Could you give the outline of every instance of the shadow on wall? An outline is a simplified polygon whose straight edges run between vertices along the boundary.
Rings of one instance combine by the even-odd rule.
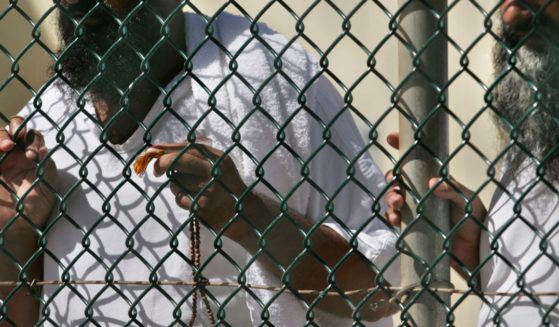
[[[17,2],[17,5],[8,0],[0,0],[0,13],[6,13],[0,21],[0,67],[0,112],[8,117],[16,113],[33,97],[33,91],[38,89],[48,77],[48,68],[53,59],[43,47],[48,47],[51,51],[57,48],[57,37],[53,27],[54,13],[48,16],[47,20],[43,21],[38,28],[29,21],[36,22],[53,4],[49,1],[33,1]],[[37,38],[33,38],[34,28],[39,33]]]

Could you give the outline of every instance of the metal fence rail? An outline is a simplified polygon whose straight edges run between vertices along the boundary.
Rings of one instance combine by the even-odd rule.
[[[54,0],[49,10],[36,21],[22,7],[20,0],[0,1],[0,21],[14,15],[32,25],[31,42],[15,52],[0,42],[0,57],[10,63],[10,73],[0,79],[0,92],[6,92],[11,85],[19,84],[33,96],[24,125],[40,118],[52,126],[56,136],[44,158],[36,162],[36,177],[28,191],[18,195],[5,179],[0,179],[0,187],[13,198],[14,214],[0,226],[0,260],[10,259],[18,273],[18,280],[0,280],[0,325],[16,325],[8,313],[18,294],[24,292],[42,306],[38,325],[69,325],[54,303],[66,296],[84,309],[81,324],[99,324],[97,306],[109,292],[126,306],[127,325],[147,325],[143,301],[155,291],[171,304],[170,325],[231,325],[229,307],[241,295],[254,302],[260,316],[258,325],[273,325],[273,307],[291,295],[306,307],[303,319],[308,327],[323,324],[321,306],[331,298],[341,298],[353,311],[346,321],[355,326],[369,325],[364,312],[377,311],[392,305],[401,311],[395,315],[401,326],[453,326],[466,298],[476,297],[489,308],[490,321],[497,326],[520,297],[543,312],[541,324],[552,326],[558,309],[558,290],[540,290],[525,286],[527,272],[544,257],[558,270],[559,260],[552,248],[559,226],[557,219],[542,229],[523,218],[520,207],[532,189],[543,183],[556,195],[554,180],[545,174],[555,157],[555,147],[544,154],[523,144],[523,121],[536,114],[545,101],[539,91],[521,121],[507,122],[510,136],[501,152],[493,159],[472,142],[471,130],[487,112],[502,116],[495,104],[494,90],[511,72],[522,73],[515,63],[519,46],[509,50],[494,29],[500,2],[488,11],[475,1],[445,1],[399,0],[396,10],[379,0],[354,0],[352,10],[334,0],[310,0],[305,11],[294,10],[287,0],[264,1],[254,15],[239,1],[224,1],[218,10],[208,15],[192,1],[181,0],[168,17],[159,16],[154,0],[139,0],[119,8],[117,2],[94,0],[80,19],[74,19],[62,0]],[[198,151],[212,167],[210,175],[198,192],[190,195],[191,211],[172,225],[158,215],[158,196],[168,188],[175,173],[171,169],[157,186],[143,189],[132,169],[136,160],[153,144],[158,123],[170,116],[181,123],[188,143],[179,152]],[[63,80],[63,62],[86,37],[88,19],[95,20],[98,13],[109,14],[118,26],[116,40],[105,53],[90,52],[97,62],[94,76],[84,87],[71,89],[72,105],[62,119],[45,109],[42,97]],[[508,195],[507,186],[499,176],[499,167],[509,156],[522,156],[537,166],[530,185],[515,202],[514,215],[494,232],[472,214],[474,198],[492,185]],[[376,221],[390,229],[398,239],[391,255],[382,266],[367,260],[374,286],[347,291],[338,285],[343,271],[364,243],[358,237]],[[456,189],[464,201],[460,222],[450,226],[450,203],[436,198],[426,182],[430,177],[439,177],[439,184],[452,181],[450,166],[467,149],[486,164],[486,180],[467,195]],[[488,253],[472,271],[458,261],[468,276],[466,289],[455,288],[450,281],[451,248],[461,225],[474,221],[489,238]],[[501,236],[518,220],[529,226],[539,241],[540,253],[525,272],[503,254]],[[508,53],[506,69],[488,85],[469,68],[470,56],[484,37],[494,39]],[[449,14],[463,2],[473,6],[484,18],[484,32],[463,49],[448,32]],[[449,105],[449,91],[463,75],[473,79],[485,92],[484,106],[465,121]],[[349,236],[349,249],[332,265],[314,247],[321,223],[338,223]],[[368,219],[357,229],[346,227],[344,217],[338,217],[335,199],[353,184],[366,196]],[[352,20],[371,3],[390,20],[386,30],[370,32],[387,34],[372,48],[352,30]],[[234,203],[232,217],[217,230],[202,217],[204,194],[219,186],[229,192]],[[360,160],[368,152],[389,161],[396,177],[371,194],[371,185],[361,185],[358,177]],[[325,48],[307,34],[309,17],[322,5],[340,16],[339,36]],[[351,42],[368,57],[358,78],[349,82],[338,76],[331,62],[332,54],[346,42]],[[372,76],[391,92],[389,108],[372,107],[378,120],[371,121],[364,109],[355,104],[356,89]],[[173,20],[187,9],[202,20],[203,39],[185,52],[171,36]],[[335,153],[346,167],[345,178],[332,192],[324,189],[323,181],[314,181],[314,160],[327,150]],[[479,272],[496,260],[504,260],[516,276],[516,289],[503,292],[480,288]],[[301,114],[322,130],[320,146],[304,154],[293,149],[287,135]],[[37,46],[55,63],[42,87],[34,87],[21,72],[22,59]],[[365,142],[350,155],[333,142],[333,133],[349,112],[365,129]],[[56,205],[51,218],[43,227],[26,214],[25,204],[34,188],[41,186],[56,196]],[[250,35],[233,49],[224,44],[216,28],[218,19],[231,10],[248,22]],[[325,78],[342,92],[340,105],[325,118],[308,107],[314,86]],[[75,26],[74,40],[59,51],[48,46],[41,37],[41,27],[60,14]],[[239,222],[251,228],[259,246],[245,264],[230,252],[227,233]],[[295,166],[295,184],[288,192],[278,189],[268,180],[270,160],[280,151],[288,153]],[[255,169],[245,191],[240,194],[220,179],[228,156],[238,156]],[[168,45],[183,61],[182,73],[165,85],[153,77],[152,59]],[[295,228],[305,248],[289,263],[268,247],[277,228]],[[66,185],[64,191],[46,181],[48,159],[62,153],[73,160],[78,180]],[[177,95],[185,80],[191,80],[195,90],[204,93],[204,109],[191,123],[177,112]],[[254,85],[255,78],[242,72],[242,53],[253,50],[256,43],[272,57],[273,71]],[[277,208],[266,227],[254,223],[245,212],[251,193],[265,187]],[[119,111],[104,123],[86,109],[95,87],[109,88],[119,99]],[[313,227],[299,224],[292,205],[306,187],[325,200]],[[271,43],[262,19],[278,6],[294,20],[292,35],[279,45]],[[264,153],[254,154],[246,145],[246,126],[258,114],[264,117],[275,143]],[[13,239],[8,237],[11,228],[22,221],[34,230],[39,248],[24,262],[13,253]],[[124,86],[104,77],[120,48],[126,48],[133,54],[136,78]],[[384,220],[384,196],[400,181],[407,194],[400,231]],[[134,19],[145,13],[160,23],[159,40],[144,50],[130,36]],[[223,112],[222,94],[233,80],[251,98],[246,117],[232,117]],[[326,286],[319,289],[299,289],[294,281],[299,265],[310,257],[325,271]],[[128,156],[110,142],[111,134],[126,119],[139,126],[143,139]],[[296,108],[280,121],[262,105],[280,79],[290,90],[278,89],[274,92],[295,95]],[[289,74],[287,56],[302,42],[316,59],[316,67],[301,67],[313,73],[304,83]],[[204,150],[204,127],[210,119],[218,119],[229,132],[229,146],[218,155]],[[198,76],[195,63],[210,48],[219,53],[227,68],[221,80],[208,83],[204,76]],[[80,196],[81,187],[87,187],[98,199],[97,220],[84,222],[70,214],[73,199]],[[377,65],[382,47],[396,39],[399,44],[399,82],[393,85]],[[132,113],[136,90],[158,94],[160,111],[147,123]],[[80,134],[73,122],[88,118],[99,132],[90,152],[74,153],[69,143]],[[379,132],[393,114],[399,115],[400,144],[400,158],[393,157]],[[106,156],[122,169],[114,190],[90,180],[103,175],[103,167],[94,167],[96,157]],[[136,192],[143,214],[128,225],[125,210],[115,212],[115,201],[121,192]],[[280,272],[281,285],[271,285],[247,277],[256,262],[262,260]],[[138,238],[146,228],[163,229],[168,238],[152,242],[165,245],[165,253],[138,248]],[[64,224],[81,236],[68,235],[68,242],[76,242],[65,258],[58,258],[51,237]],[[98,233],[109,224],[121,231],[122,252],[100,251],[105,246]],[[120,264],[132,257],[144,265],[149,279],[121,279]],[[227,262],[236,273],[236,280],[205,277],[216,260]],[[87,257],[106,273],[98,279],[91,273],[75,273],[80,260]],[[59,266],[56,272],[39,279],[29,277],[34,266],[43,264],[44,259]],[[388,285],[390,267],[401,262],[401,284]],[[449,123],[460,128],[460,144],[449,150]],[[448,72],[448,51],[460,53],[459,71]],[[180,260],[185,272],[160,274],[171,260]],[[9,151],[0,155],[0,168],[13,154]],[[3,107],[0,116],[5,126],[11,119]],[[539,18],[552,1],[531,13]],[[123,17],[118,16],[121,9],[130,11]],[[86,286],[95,293],[83,293]]]

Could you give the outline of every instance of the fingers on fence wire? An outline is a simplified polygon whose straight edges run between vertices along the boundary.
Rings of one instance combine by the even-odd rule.
[[[25,155],[27,159],[31,160],[38,161],[42,160],[45,156],[49,150],[45,146],[44,139],[42,135],[38,132],[34,130],[30,130],[26,135],[25,140]]]
[[[15,144],[12,140],[11,136],[8,131],[4,128],[0,128],[0,151],[5,152],[10,151],[15,145]]]
[[[400,180],[395,180],[395,178],[392,169],[386,173],[385,178],[387,184],[391,185],[389,191],[385,194],[384,200],[387,206],[387,211],[385,215],[386,219],[394,226],[399,226],[401,221],[400,211],[405,203],[405,192],[402,191],[402,186]],[[399,149],[399,132],[394,132],[387,135],[387,143],[395,149]]]
[[[473,193],[452,177],[448,177],[448,181],[442,181],[438,178],[435,177],[430,179],[428,183],[429,187],[433,189],[433,195],[434,195],[442,199],[450,200],[452,202],[459,205],[465,202],[463,198],[464,195],[467,196]]]
[[[3,127],[0,127],[0,151],[5,152],[10,151],[16,144],[13,137],[14,133],[19,133],[15,140],[22,139],[25,135],[25,128],[20,128],[23,123],[24,119],[18,116],[12,116],[9,121],[7,129]]]
[[[0,151],[5,152],[10,151],[18,142],[27,150],[33,151],[33,155],[37,154],[38,155],[41,150],[45,153],[44,141],[42,135],[38,132],[33,130],[28,132],[26,127],[23,125],[24,121],[24,118],[17,116],[11,116],[7,129],[3,127],[0,128]],[[38,158],[38,156],[28,157],[29,159]],[[17,134],[17,137],[13,136]]]
[[[485,207],[478,196],[471,198],[475,193],[450,176],[441,181],[440,177],[434,177],[428,180],[428,186],[433,189],[433,195],[439,198],[451,201],[454,206],[464,211],[468,203],[471,207],[471,214],[475,217],[481,219],[485,217],[486,211]],[[387,210],[386,217],[389,222],[394,225],[399,225],[401,220],[400,211],[405,203],[405,193],[400,180],[396,180],[394,176],[393,171],[389,171],[386,175],[386,182],[392,185],[390,189],[385,196],[385,202],[387,206]],[[399,149],[399,132],[389,133],[386,140],[388,144],[394,148]]]
[[[48,156],[49,150],[45,144],[44,136],[39,132],[35,130],[31,130],[26,134],[25,145],[25,155],[27,159],[32,160],[36,162],[42,162]],[[45,175],[44,180],[52,186],[56,186],[57,177],[58,175],[56,165],[52,158],[48,158],[44,163]]]
[[[384,200],[387,206],[387,210],[385,216],[390,223],[395,226],[399,226],[401,221],[400,211],[405,203],[405,193],[403,189],[399,180],[395,180],[395,178],[392,170],[387,172],[385,178],[387,183],[391,185],[389,190],[385,195]]]
[[[468,203],[472,206],[471,211],[472,215],[482,220],[485,217],[486,209],[478,195],[472,199],[474,192],[463,185],[450,176],[446,180],[441,182],[440,178],[433,177],[429,181],[429,187],[433,189],[433,195],[434,195],[442,199],[449,200],[456,207],[465,210]]]
[[[25,126],[22,126],[24,121],[24,118],[19,116],[12,116],[11,118],[10,116],[9,128],[9,132],[11,136],[15,135],[17,132],[17,136],[16,139],[22,139],[24,138],[26,134],[26,130]]]
[[[387,139],[386,139],[388,144],[394,148],[397,149],[399,149],[399,134],[398,132],[395,132],[388,134]]]

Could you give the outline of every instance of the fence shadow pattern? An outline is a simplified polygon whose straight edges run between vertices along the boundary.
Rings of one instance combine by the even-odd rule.
[[[7,313],[14,294],[25,290],[41,304],[40,325],[193,325],[233,325],[231,307],[241,299],[250,298],[255,314],[245,320],[261,326],[274,325],[275,306],[287,294],[304,308],[300,317],[288,317],[307,326],[329,325],[320,319],[322,302],[330,296],[340,297],[353,311],[347,323],[357,326],[369,325],[362,313],[384,305],[396,305],[401,326],[414,326],[414,320],[408,310],[418,298],[431,293],[447,311],[445,325],[455,325],[455,314],[465,299],[473,295],[483,301],[490,324],[502,324],[501,317],[518,305],[538,307],[540,325],[554,325],[559,300],[553,290],[540,296],[527,278],[532,268],[546,262],[550,279],[558,270],[557,243],[559,222],[553,212],[557,189],[548,167],[554,163],[557,145],[545,151],[525,145],[525,124],[531,116],[554,110],[545,107],[545,92],[516,65],[516,53],[525,40],[511,50],[496,31],[493,21],[499,16],[498,3],[489,11],[469,0],[484,18],[484,31],[464,49],[447,34],[446,17],[461,1],[450,1],[443,12],[436,12],[427,1],[420,1],[440,23],[431,40],[444,39],[450,48],[460,53],[460,67],[442,86],[433,82],[441,100],[431,116],[419,121],[403,108],[400,95],[407,80],[418,74],[429,80],[419,60],[398,84],[391,83],[377,66],[377,55],[386,44],[395,39],[417,57],[431,44],[419,50],[410,45],[398,23],[410,0],[393,11],[378,0],[355,0],[353,10],[344,10],[331,0],[308,1],[308,9],[298,13],[284,0],[263,1],[258,14],[252,15],[236,1],[227,1],[213,14],[202,13],[192,1],[181,0],[168,17],[160,17],[150,0],[135,0],[124,17],[102,1],[95,1],[82,18],[78,19],[58,0],[38,20],[34,20],[13,0],[0,9],[0,20],[15,14],[32,25],[32,42],[14,52],[0,44],[0,54],[12,64],[9,76],[0,82],[0,93],[13,84],[20,84],[34,96],[24,111],[25,124],[32,127],[38,119],[50,127],[49,152],[36,166],[36,178],[27,193],[18,194],[1,178],[0,185],[15,200],[16,212],[0,229],[0,255],[11,260],[19,272],[18,280],[0,282],[11,290],[0,303],[0,321],[14,326]],[[439,164],[439,183],[452,182],[449,164],[468,148],[487,164],[487,179],[469,195],[458,191],[463,199],[463,214],[449,232],[442,231],[422,211],[422,204],[433,197],[434,188],[422,195],[403,185],[409,197],[418,205],[413,221],[425,223],[438,232],[444,251],[430,264],[403,245],[407,231],[392,227],[384,218],[384,196],[403,174],[407,155],[419,148],[432,154]],[[180,152],[198,151],[212,168],[208,181],[196,193],[185,192],[193,205],[188,212],[160,199],[169,187],[172,171],[155,180],[135,175],[132,168],[136,159],[155,143],[174,140],[180,132],[188,143]],[[392,254],[379,265],[367,260],[376,286],[360,290],[342,290],[337,284],[337,273],[346,261],[360,253],[360,233],[381,227],[395,237]],[[103,54],[84,47],[94,61],[92,79],[78,88],[63,74],[63,61],[86,39],[87,21],[100,13],[110,16],[117,29],[114,41]],[[509,121],[495,103],[494,89],[511,74],[519,75],[534,91],[534,101],[518,121]],[[484,106],[468,121],[464,121],[447,106],[446,92],[464,74],[476,81],[485,91]],[[424,127],[432,116],[442,113],[462,128],[462,142],[444,158],[437,157],[424,141]],[[483,39],[489,37],[508,55],[506,65],[490,85],[485,84],[469,66],[469,55]],[[501,225],[488,228],[488,223],[472,215],[474,199],[489,185],[497,185],[497,194],[514,202],[514,210]],[[487,254],[472,271],[451,252],[453,241],[463,225],[473,222],[482,229]],[[497,158],[490,158],[471,141],[471,127],[489,111],[500,120],[508,136]],[[352,18],[371,3],[390,19],[385,37],[372,48],[352,32]],[[382,112],[374,122],[355,106],[354,91],[367,77],[380,80],[391,93],[390,107],[374,109]],[[313,238],[322,223],[335,223],[348,237],[350,248],[334,265],[313,251]],[[306,35],[308,17],[318,5],[326,5],[341,17],[339,37],[325,48]],[[415,142],[396,159],[388,151],[378,129],[394,111],[413,126]],[[349,40],[367,56],[361,76],[352,82],[343,81],[331,70],[329,55]],[[235,205],[229,220],[217,230],[199,214],[201,198],[216,185],[230,192]],[[287,264],[267,249],[267,241],[282,220],[297,228],[304,244],[302,252]],[[4,243],[4,234],[20,220],[35,228],[39,248],[28,261],[20,261]],[[38,46],[53,60],[50,76],[40,88],[34,88],[20,74],[22,57]],[[50,220],[42,227],[25,213],[24,205],[33,188],[40,185],[53,193],[57,201]],[[531,245],[532,261],[524,271],[513,258],[519,253],[504,253],[501,237],[515,224],[523,224]],[[300,260],[311,255],[327,273],[324,289],[302,290],[290,282]],[[429,277],[432,267],[449,257],[465,271],[468,287],[464,290],[441,288]],[[279,214],[269,219],[269,226],[255,226],[244,212],[249,192],[265,193],[277,205]],[[40,27],[58,14],[72,24],[74,41],[66,43],[63,49],[51,49],[41,38]],[[506,296],[481,289],[479,277],[483,269],[498,262],[507,267],[515,283]],[[182,58],[182,72],[165,85],[153,77],[150,61],[164,47]],[[185,50],[171,38],[171,22],[187,8],[198,23],[192,23],[200,37]],[[119,110],[103,124],[87,107],[95,89],[108,89],[118,98]],[[225,236],[238,220],[252,229],[259,247],[249,259],[239,256],[240,250]],[[426,271],[420,284],[389,286],[401,256],[409,256]],[[336,128],[346,126],[349,113],[369,130],[359,148],[343,148],[335,138]],[[279,7],[294,20],[294,37],[280,39],[260,21],[274,7]],[[367,213],[360,226],[349,226],[337,210],[340,198],[352,186],[362,198],[351,200],[351,205],[364,206]],[[247,173],[247,190],[239,195],[219,178],[228,155]],[[146,48],[134,44],[134,19],[143,15],[157,22],[157,41]],[[391,160],[396,178],[384,184],[362,185],[362,181],[379,181],[367,154],[373,150]],[[327,179],[313,180],[325,151],[338,157],[344,178],[333,178],[334,186],[327,186]],[[134,58],[130,68],[137,76],[123,84],[106,78],[123,48]],[[111,133],[124,118],[138,126],[140,143],[116,146],[110,142]],[[51,185],[44,179],[46,161],[63,157],[69,164],[64,169],[74,174],[60,185]],[[140,91],[155,92],[157,112],[150,112],[145,120],[133,115],[131,98]],[[315,209],[315,226],[298,226],[289,208],[303,209],[307,200],[304,196],[320,198],[321,207]],[[333,93],[342,90],[328,114],[318,113],[310,99],[320,83]],[[502,166],[511,156],[524,158],[520,171],[530,171],[530,178],[522,185],[514,184]],[[249,35],[224,45],[222,34],[236,32],[218,29],[222,17],[245,25]],[[312,124],[322,140],[301,154],[293,137],[314,137],[298,130]],[[549,215],[538,225],[526,218],[523,200],[539,199],[544,210],[533,215]],[[251,271],[259,260],[265,260],[281,273],[275,284]],[[276,92],[292,98],[284,113],[269,112],[267,105]],[[259,73],[243,56],[250,52],[263,52],[271,66]],[[43,260],[54,269],[45,269],[45,280],[29,279],[27,269]],[[223,61],[223,72],[217,78],[196,65],[211,65],[212,55]],[[293,182],[287,189],[269,175],[275,169],[284,169]],[[109,321],[99,315],[108,306],[116,307],[122,320]],[[225,95],[249,99],[224,113]],[[63,314],[72,306],[79,306],[83,316],[71,322]],[[216,263],[229,267],[224,276],[206,276]],[[76,120],[88,120],[95,132],[81,134]],[[145,301],[156,292],[166,308],[157,313],[158,304]],[[42,97],[59,87],[58,105]],[[304,68],[289,58],[314,57]],[[439,294],[458,294],[453,303],[445,303]],[[222,150],[218,156],[205,150],[204,143]],[[61,242],[52,240],[53,235],[61,236],[60,229],[69,231]],[[123,193],[131,194],[132,203],[119,203]],[[220,125],[222,138],[212,135],[211,128]],[[10,159],[11,152],[0,155],[0,165]],[[128,272],[125,262],[132,262],[137,272]],[[552,1],[532,13],[538,17]],[[110,162],[112,175],[99,162]],[[60,308],[61,298],[67,298],[67,308]],[[4,125],[11,119],[0,112]],[[503,205],[497,196],[493,208]],[[227,12],[241,13],[232,19]],[[296,315],[288,309],[282,315]],[[306,43],[306,51],[296,44]]]

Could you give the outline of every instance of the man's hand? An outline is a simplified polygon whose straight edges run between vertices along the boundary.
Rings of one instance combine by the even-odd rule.
[[[48,219],[54,204],[54,198],[53,193],[48,186],[54,187],[57,179],[57,172],[53,161],[49,159],[42,163],[45,171],[41,181],[37,183],[37,164],[44,160],[48,150],[45,146],[42,135],[36,131],[27,131],[25,127],[20,129],[24,119],[16,116],[11,118],[8,129],[0,128],[0,175],[0,180],[5,186],[0,185],[0,228],[3,228],[6,223],[18,214],[24,214],[36,227],[42,228]],[[31,225],[20,215],[14,225],[9,228],[8,232],[12,230],[20,232],[25,229],[34,229]],[[17,212],[16,207],[18,199],[24,204],[24,212]],[[18,135],[13,142],[14,134],[19,130]]]
[[[193,209],[193,199],[199,191],[204,190],[197,199],[197,215],[207,224],[218,232],[235,214],[235,207],[236,201],[234,196],[239,196],[247,189],[241,178],[232,159],[227,156],[221,159],[223,152],[205,145],[198,144],[187,151],[182,151],[188,144],[167,144],[154,146],[158,149],[162,149],[168,152],[157,160],[154,165],[154,175],[159,176],[163,175],[166,171],[170,171],[171,185],[171,190],[176,197],[177,204],[182,208],[189,210]],[[238,241],[246,232],[242,227],[247,225],[237,222],[228,227],[225,235],[234,240]],[[219,173],[212,177],[212,171],[216,171],[219,168]],[[215,166],[211,164],[217,161],[221,160]]]
[[[53,194],[48,185],[54,187],[57,180],[56,168],[52,160],[44,158],[48,151],[44,144],[43,137],[36,131],[28,131],[24,128],[20,128],[23,122],[22,117],[13,117],[10,121],[8,128],[0,128],[0,231],[3,242],[0,254],[0,281],[18,281],[22,273],[26,275],[29,282],[36,279],[42,280],[42,260],[38,260],[26,267],[25,271],[20,271],[18,264],[25,265],[37,250],[37,241],[38,235],[35,228],[43,228],[55,203]],[[32,291],[25,287],[19,289],[14,293],[9,302],[3,303],[9,293],[14,292],[11,286],[0,287],[0,305],[7,305],[7,320],[0,321],[0,326],[30,326],[35,325],[39,316],[39,303],[33,297],[26,294]],[[43,176],[37,176],[37,166],[40,162],[43,168]]]
[[[441,199],[449,200],[451,204],[451,228],[455,226],[466,216],[465,208],[467,199],[470,199],[471,212],[469,212],[467,220],[460,226],[456,234],[453,235],[452,253],[470,270],[474,269],[479,263],[479,246],[481,229],[479,225],[485,218],[487,213],[484,205],[479,197],[472,198],[473,192],[452,178],[448,181],[440,183],[440,177],[433,177],[427,181],[430,188],[434,188],[433,195]],[[400,211],[405,203],[405,193],[398,181],[391,188],[385,196],[385,202],[387,206],[386,218],[392,225],[399,226],[401,221]],[[393,147],[399,149],[399,133],[390,133],[387,138],[387,142]],[[386,182],[390,183],[394,181],[394,176],[391,170],[386,175]],[[463,270],[457,269],[466,279],[468,277]],[[456,261],[453,260],[453,267],[459,268]]]
[[[266,252],[274,261],[266,256],[259,255],[258,260],[269,272],[279,278],[285,277],[283,271],[278,268],[278,263],[285,268],[297,261],[289,273],[289,288],[295,290],[313,290],[322,291],[329,286],[329,272],[324,268],[324,264],[334,268],[343,258],[344,262],[335,272],[336,290],[345,291],[374,288],[375,272],[371,269],[369,261],[357,253],[347,256],[350,247],[346,240],[328,227],[321,226],[316,230],[314,221],[293,210],[283,214],[276,202],[250,192],[243,201],[243,217],[250,220],[252,226],[261,231],[270,228],[266,234]],[[199,145],[198,151],[194,148],[184,152],[185,144],[156,145],[155,148],[168,151],[154,163],[154,174],[161,175],[169,170],[172,183],[170,188],[175,195],[178,205],[186,209],[192,209],[193,203],[186,194],[193,196],[211,182],[198,198],[198,216],[216,230],[221,229],[235,214],[235,198],[241,195],[247,189],[230,157],[224,157],[222,152],[207,146]],[[261,249],[259,236],[245,223],[239,220],[226,228],[225,235],[253,254],[258,253]],[[363,300],[363,294],[345,296],[326,296],[321,299],[318,305],[321,309],[339,316],[351,317],[352,312],[347,303],[348,299],[356,304]],[[374,321],[393,313],[395,308],[388,304],[382,305],[377,309],[371,311],[370,306],[386,299],[382,291],[369,298],[360,311],[362,319]],[[314,229],[311,239],[313,246],[308,246],[301,232],[306,233]],[[316,295],[299,295],[310,303],[316,300]],[[288,215],[291,219],[278,219],[271,228],[270,223],[279,216]],[[212,177],[212,171],[219,167],[219,174]],[[315,258],[320,257],[322,262]]]

